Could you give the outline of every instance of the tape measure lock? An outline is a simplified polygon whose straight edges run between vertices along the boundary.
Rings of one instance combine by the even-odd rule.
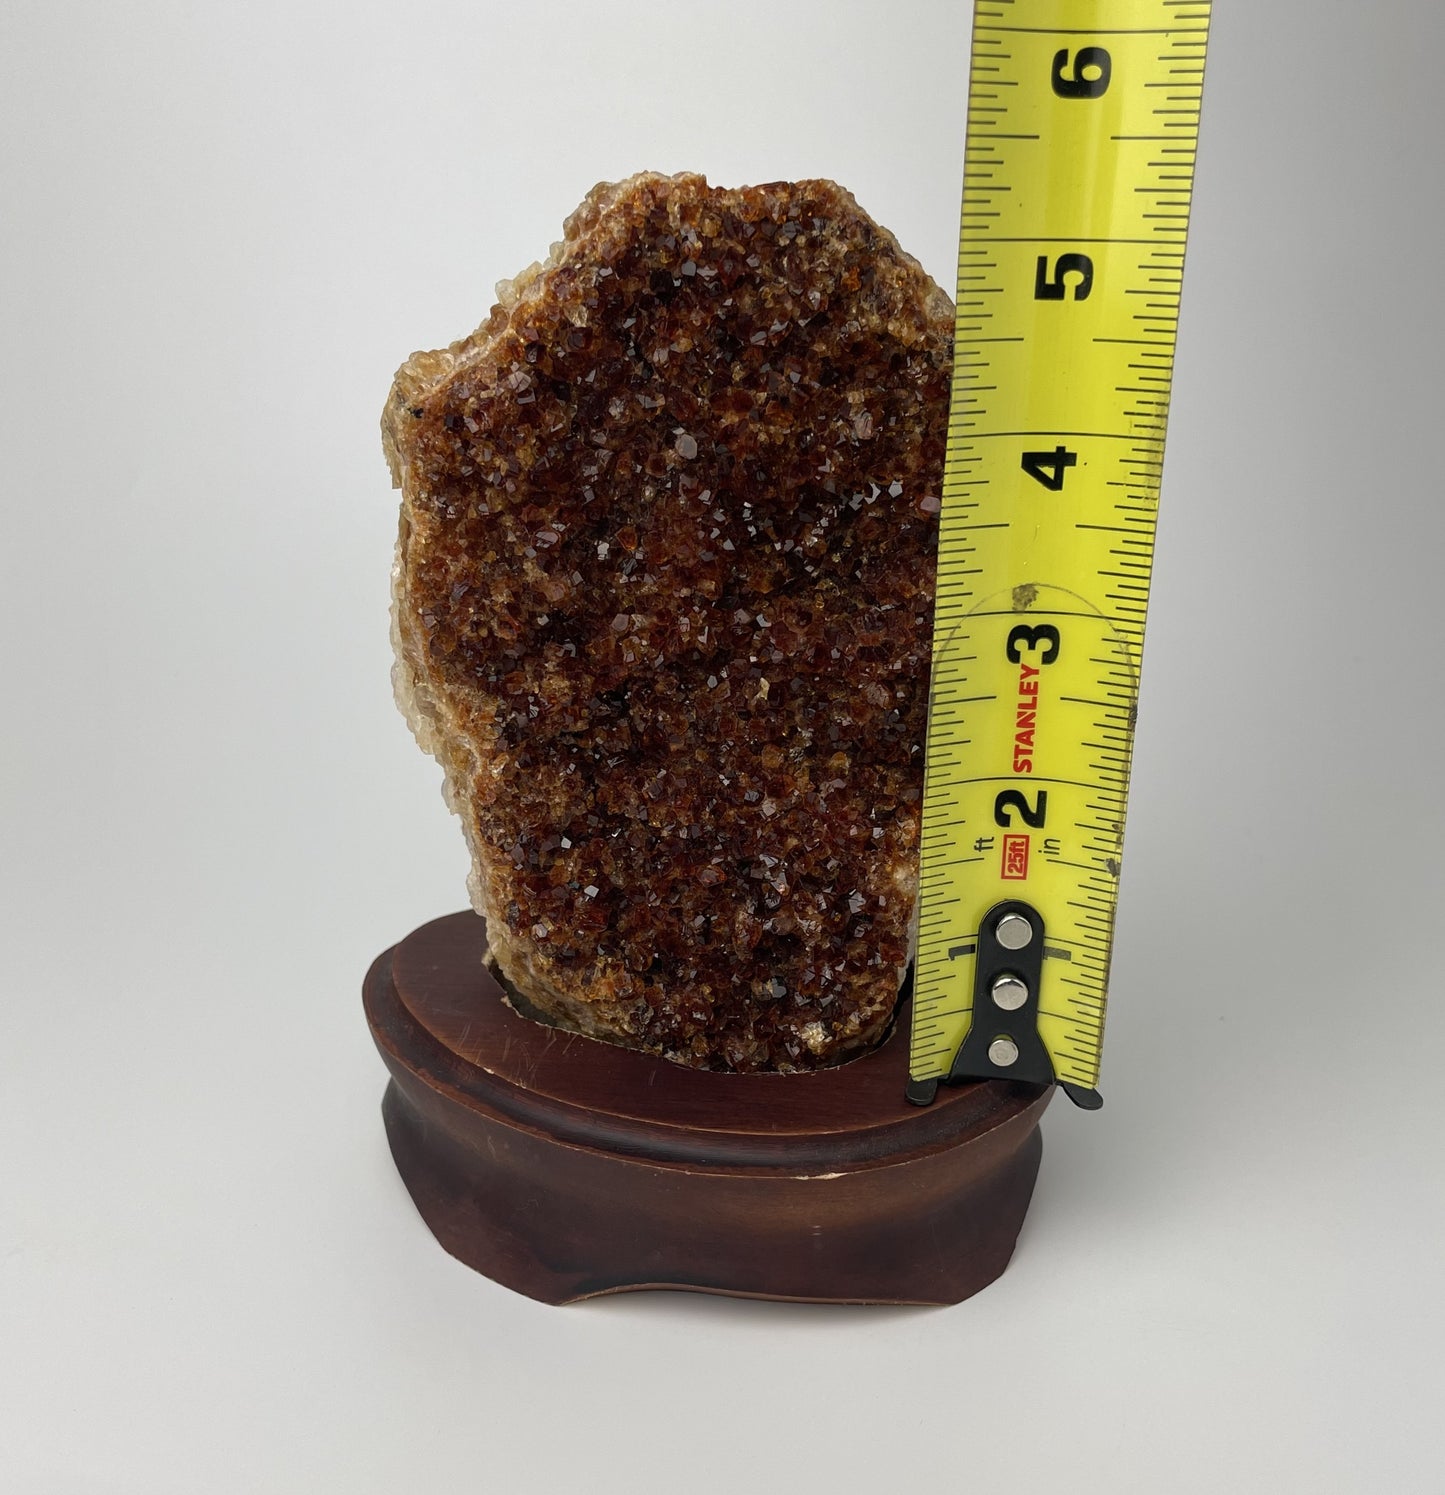
[[[1061,1084],[1080,1105],[1099,1105],[1097,1085],[1209,18],[1208,0],[979,0],[975,14],[958,276],[954,377],[940,529],[922,837],[920,909],[908,1099],[926,1104],[942,1081],[999,1077]]]

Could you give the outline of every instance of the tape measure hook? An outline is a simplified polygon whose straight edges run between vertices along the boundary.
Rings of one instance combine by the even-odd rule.
[[[1010,899],[995,904],[982,919],[977,939],[972,1021],[946,1078],[946,1083],[998,1079],[1042,1085],[1057,1083],[1052,1061],[1038,1030],[1039,1002],[1046,949],[1044,920],[1038,910],[1024,900]],[[1082,1109],[1097,1110],[1103,1100],[1095,1089],[1060,1081],[1064,1093]],[[938,1080],[911,1080],[905,1092],[910,1103],[928,1105],[936,1095]]]

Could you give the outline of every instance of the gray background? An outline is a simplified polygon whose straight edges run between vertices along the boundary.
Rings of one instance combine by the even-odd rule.
[[[550,1311],[471,1275],[432,1244],[391,1169],[377,1109],[384,1078],[360,1015],[359,979],[378,949],[464,900],[462,840],[389,698],[385,605],[395,509],[378,446],[377,414],[398,361],[468,331],[593,183],[646,166],[701,169],[723,184],[814,174],[838,177],[952,289],[969,8],[923,0],[529,4],[64,4],[0,3],[0,259],[5,693],[0,1098],[0,1489],[57,1492],[682,1491],[1060,1487],[1080,1492],[1442,1490],[1441,835],[1442,110],[1445,9],[1434,0],[1220,3],[1211,50],[1100,1116],[1054,1108],[1037,1196],[1011,1271],[977,1299],[948,1312],[803,1309],[657,1293]]]

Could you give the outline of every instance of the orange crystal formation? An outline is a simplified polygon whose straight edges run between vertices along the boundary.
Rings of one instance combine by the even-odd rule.
[[[549,1020],[703,1069],[796,1071],[838,1062],[884,1033],[912,953],[936,541],[952,361],[952,303],[840,187],[820,180],[720,191],[698,176],[643,175],[595,190],[572,217],[549,263],[498,289],[503,300],[475,335],[441,352],[418,354],[400,370],[383,418],[386,451],[403,498],[394,610],[398,695],[422,744],[439,758],[474,857],[471,890],[504,977]]]

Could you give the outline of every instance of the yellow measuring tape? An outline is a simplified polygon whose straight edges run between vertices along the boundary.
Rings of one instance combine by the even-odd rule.
[[[909,1098],[925,1105],[942,1079],[1058,1080],[1080,1105],[1099,1105],[1097,1087],[1133,734],[1210,13],[1209,0],[979,0],[975,7],[951,414],[938,558]]]

